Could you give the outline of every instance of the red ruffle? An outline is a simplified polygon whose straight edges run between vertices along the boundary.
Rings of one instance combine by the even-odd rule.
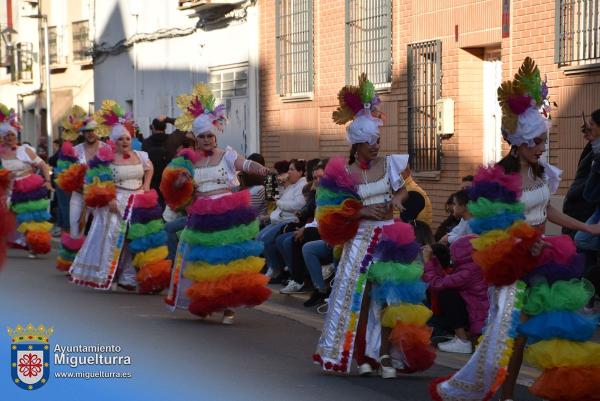
[[[8,189],[9,186],[11,181],[10,176],[10,170],[2,168],[0,168],[0,196],[4,195]]]
[[[242,191],[236,192],[216,198],[208,198],[204,197],[196,199],[192,205],[188,209],[188,214],[207,215],[217,215],[226,213],[233,210],[250,206],[250,194],[248,190],[244,190]]]
[[[318,221],[318,230],[322,239],[330,245],[341,245],[353,238],[358,230],[360,221],[354,218],[359,212],[362,207],[361,201],[351,199],[347,199],[342,203],[342,207],[338,208],[335,212],[328,212],[320,214]]]
[[[404,354],[407,369],[402,370],[403,373],[411,373],[428,369],[433,365],[436,357],[435,349],[431,345],[430,340],[432,329],[426,326],[423,326],[398,322],[393,329],[390,336],[390,340],[394,346]]]
[[[536,380],[529,389],[531,393],[541,398],[556,401],[600,401],[600,366],[595,365],[593,366],[569,367],[549,369],[545,371]]]
[[[84,194],[84,198],[85,202],[88,207],[102,207],[107,206],[110,202],[116,198],[116,188],[112,182],[106,182],[99,184],[90,184],[86,189]]]
[[[429,393],[431,397],[434,401],[444,401],[440,394],[438,392],[437,388],[438,384],[442,383],[442,382],[446,381],[452,377],[452,375],[448,375],[450,376],[436,378],[434,379],[430,382],[428,387]]]
[[[36,174],[32,174],[24,178],[16,179],[13,184],[13,192],[30,192],[40,188],[44,185],[45,181],[40,175]]]
[[[67,249],[71,251],[75,251],[80,249],[85,239],[85,236],[81,236],[80,238],[75,239],[70,236],[69,232],[63,231],[61,234],[61,244]]]
[[[59,188],[66,192],[73,192],[78,191],[82,189],[84,184],[85,174],[87,169],[86,165],[74,163],[66,170],[59,174],[56,181]]]
[[[31,251],[36,254],[45,254],[50,252],[51,248],[51,236],[49,232],[28,231],[26,234],[26,241]]]
[[[411,243],[415,240],[415,235],[413,226],[409,224],[405,223],[401,221],[395,221],[394,224],[387,225],[383,227],[382,234],[382,240],[386,240],[391,241],[399,245],[405,245]]]
[[[136,194],[134,198],[133,205],[134,208],[152,208],[156,206],[158,202],[158,196],[157,192],[153,189],[141,194]]]
[[[171,209],[176,210],[186,206],[191,200],[195,189],[193,180],[189,179],[179,188],[175,188],[174,184],[180,175],[187,170],[180,168],[175,169],[171,168],[166,168],[163,173],[160,186],[160,190],[165,200],[165,202]]]

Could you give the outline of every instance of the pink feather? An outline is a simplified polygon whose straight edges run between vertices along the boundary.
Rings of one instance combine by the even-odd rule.
[[[383,227],[382,234],[382,240],[391,241],[399,245],[406,245],[414,241],[415,241],[415,235],[413,227],[409,224],[397,220],[394,224],[387,225]]]
[[[137,194],[135,195],[133,204],[134,208],[151,208],[157,205],[158,199],[158,195],[156,190],[152,189],[149,191],[145,192],[142,194]]]
[[[75,153],[74,148],[71,142],[70,141],[66,141],[62,144],[61,149],[61,151],[64,156],[71,157],[77,157]]]
[[[189,160],[193,163],[195,164],[198,160],[200,156],[197,152],[193,150],[188,148],[183,148],[177,155],[185,158]]]
[[[345,158],[341,157],[333,157],[327,164],[325,172],[326,177],[330,179],[335,181],[337,186],[355,191],[355,186],[357,181],[355,177],[353,177],[351,173],[348,172]]]
[[[101,160],[105,162],[110,162],[114,160],[114,153],[112,147],[113,146],[105,146],[103,147],[102,147],[98,150],[97,157]]]
[[[119,122],[119,118],[116,113],[112,112],[114,111],[109,111],[103,115],[103,118],[105,125],[112,126],[113,126]]]
[[[507,189],[516,193],[518,198],[520,198],[522,190],[522,182],[519,173],[507,174],[502,166],[496,163],[495,165],[487,167],[480,167],[474,179],[474,183],[485,182],[496,182]]]
[[[204,113],[204,109],[198,97],[195,97],[190,104],[187,109],[194,117],[196,117],[203,113]]]
[[[344,103],[356,114],[364,108],[364,106],[358,94],[347,91],[345,92],[343,96]]]
[[[525,112],[531,105],[531,97],[524,95],[513,95],[508,98],[508,104],[511,109],[515,114],[519,115]]]

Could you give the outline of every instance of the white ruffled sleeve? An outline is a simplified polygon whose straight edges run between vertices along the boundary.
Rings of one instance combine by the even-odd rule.
[[[148,153],[144,151],[135,150],[135,151],[142,163],[144,170],[144,171],[149,170],[151,166],[149,158]]]
[[[544,172],[546,180],[548,183],[551,194],[555,194],[559,186],[561,179],[562,170],[546,162],[540,161],[540,163],[544,168]]]
[[[30,149],[34,154],[38,154],[37,153],[33,147],[29,145],[24,144],[17,147],[16,154],[16,158],[21,161],[28,164],[33,164],[35,159],[31,159],[29,155],[26,150],[26,149]]]
[[[227,170],[227,174],[228,180],[230,187],[239,186],[238,174],[235,167],[235,163],[238,157],[238,152],[229,146],[227,146],[225,150],[224,159]]]
[[[389,155],[386,157],[387,161],[388,176],[391,184],[392,189],[394,192],[399,190],[400,188],[404,187],[404,180],[401,174],[407,168],[409,159],[409,155],[403,154],[395,154],[393,155]]]

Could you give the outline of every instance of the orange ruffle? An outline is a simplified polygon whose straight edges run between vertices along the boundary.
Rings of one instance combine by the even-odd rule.
[[[81,190],[83,188],[86,170],[87,170],[87,166],[82,164],[74,163],[68,167],[68,169],[64,171],[58,176],[56,181],[58,186],[65,192],[73,192]]]
[[[171,271],[171,260],[161,260],[157,262],[144,265],[137,273],[138,289],[140,293],[148,293],[161,291],[169,286]]]
[[[426,326],[402,323],[398,322],[394,327],[390,335],[390,340],[395,347],[403,353],[407,367],[404,372],[407,373],[426,370],[433,365],[436,355],[435,350],[431,345],[430,340],[432,329]]]
[[[353,199],[347,199],[342,202],[341,206],[328,206],[317,209],[318,229],[322,239],[330,245],[341,245],[355,236],[359,226],[360,220],[354,218],[359,212],[362,207],[361,201]]]
[[[192,180],[187,180],[180,188],[175,188],[174,183],[178,178],[182,172],[186,171],[183,169],[179,169],[167,168],[163,173],[160,186],[160,190],[164,198],[166,203],[171,209],[176,210],[186,206],[191,201],[194,191],[194,184]]]
[[[600,401],[600,365],[588,366],[561,368],[555,368],[544,371],[541,376],[537,379],[529,389],[531,393],[541,398],[556,401]]]
[[[116,189],[113,182],[106,182],[104,183],[98,183],[86,185],[84,196],[85,203],[89,207],[103,207],[109,204],[112,200],[116,198]]]
[[[57,270],[64,272],[68,272],[72,264],[72,262],[61,258],[62,257],[58,257],[56,260],[56,266]]]
[[[51,234],[48,232],[30,231],[26,233],[26,241],[30,248],[31,252],[38,254],[45,254],[50,252],[51,248]]]
[[[227,276],[217,281],[205,282],[197,282],[188,288],[186,294],[192,299],[189,308],[191,313],[201,316],[205,316],[215,312],[230,308],[245,306],[254,306],[262,303],[267,300],[270,295],[271,291],[266,285],[268,281],[268,277],[258,273],[246,273]]]

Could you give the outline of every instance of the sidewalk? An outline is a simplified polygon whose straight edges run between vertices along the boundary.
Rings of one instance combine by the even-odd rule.
[[[279,294],[279,290],[284,287],[277,285],[269,285],[274,292],[268,302],[257,307],[257,309],[273,314],[288,318],[320,331],[322,326],[324,316],[317,313],[315,308],[306,308],[301,304],[309,298],[309,294],[297,294],[285,295]],[[468,361],[470,355],[450,353],[443,352],[438,350],[436,360],[436,364],[442,366],[458,370]],[[541,374],[538,370],[524,363],[520,371],[518,383],[525,386],[529,386]],[[600,329],[597,329],[594,337],[592,341],[600,343]]]

